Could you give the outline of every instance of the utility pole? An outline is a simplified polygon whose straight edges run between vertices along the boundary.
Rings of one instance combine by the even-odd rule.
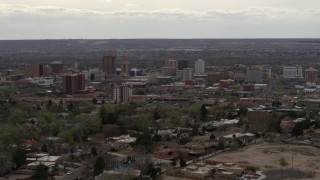
[[[292,170],[293,168],[293,152],[292,154]]]

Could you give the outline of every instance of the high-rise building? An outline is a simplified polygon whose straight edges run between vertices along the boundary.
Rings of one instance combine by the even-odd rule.
[[[195,61],[195,74],[204,74],[205,72],[205,61],[201,60],[203,59],[197,59],[199,60]]]
[[[130,76],[131,72],[131,66],[129,61],[127,60],[126,60],[122,62],[121,67],[121,75],[124,76]]]
[[[177,69],[178,69],[178,61],[176,60],[167,60],[165,64],[165,67],[173,67]]]
[[[85,74],[73,74],[71,75],[64,75],[63,78],[63,92],[67,94],[74,94],[80,91],[85,90]]]
[[[112,85],[112,100],[116,103],[124,103],[128,102],[131,95],[131,92],[128,86],[123,84],[119,85]]]
[[[300,66],[287,66],[283,67],[283,78],[287,79],[298,78],[302,78],[302,67]]]
[[[116,62],[116,54],[114,53],[109,53],[105,55],[104,55],[102,59],[102,71],[107,75],[115,75],[116,73],[115,60]]]
[[[272,76],[271,67],[267,66],[264,66],[262,69],[262,79],[263,79],[267,80],[272,78]]]
[[[53,61],[50,63],[51,69],[52,67],[52,72],[58,74],[62,72],[63,70],[63,65],[62,61]]]
[[[260,67],[249,67],[251,68],[247,68],[246,72],[246,76],[245,81],[248,82],[256,82],[254,83],[261,82],[262,80],[262,68]]]
[[[311,68],[305,70],[305,80],[309,82],[318,82],[318,70],[317,70],[312,67],[309,67]]]
[[[174,67],[162,67],[162,76],[176,76],[176,68]]]
[[[184,68],[188,68],[188,61],[186,60],[179,60],[178,63],[178,70],[183,70]]]
[[[39,64],[35,64],[34,67],[34,75],[35,77],[39,77],[48,76],[50,73],[51,75],[52,70],[51,67],[47,66],[49,65]]]
[[[193,78],[193,74],[192,73],[193,69],[191,68],[184,68],[182,71],[182,81],[186,81],[194,79]]]
[[[207,74],[207,82],[210,84],[219,83],[221,79],[221,75],[220,72],[211,72]]]

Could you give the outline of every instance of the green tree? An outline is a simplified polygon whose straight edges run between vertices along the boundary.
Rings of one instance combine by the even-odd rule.
[[[152,137],[152,141],[156,143],[160,142],[162,140],[162,136],[157,134],[156,134]]]
[[[98,157],[95,162],[94,167],[93,175],[96,176],[102,173],[105,168],[105,162],[103,158],[102,157]]]
[[[104,124],[113,124],[117,122],[118,118],[117,111],[116,113],[115,105],[111,104],[107,104],[102,106],[101,107],[99,111],[99,116],[101,120],[101,123]]]
[[[48,108],[46,109],[50,109],[53,105],[52,99],[51,101],[50,99],[47,103],[46,107]]]
[[[148,132],[144,132],[146,133],[143,133],[137,136],[136,143],[136,144],[145,146],[146,149],[152,145],[152,137],[150,133]]]
[[[218,143],[217,150],[221,150],[225,149],[224,143],[221,141]]]
[[[281,167],[281,174],[283,180],[283,167],[288,165],[288,164],[285,158],[281,157],[279,160],[279,164]]]
[[[240,148],[241,145],[240,144],[237,140],[233,140],[229,145],[230,148],[232,149],[236,149]]]
[[[11,123],[17,124],[21,124],[26,122],[27,118],[29,118],[29,112],[28,112],[23,109],[17,108],[15,109],[11,112],[10,113],[8,119]]]
[[[186,166],[186,162],[181,156],[180,158],[180,167],[185,167]]]
[[[159,111],[158,113],[158,108],[155,108],[153,112],[153,119],[156,120],[160,119],[161,117]]]
[[[310,128],[310,126],[314,125],[315,124],[317,123],[313,123],[309,120],[311,119],[307,119],[307,120],[300,122],[296,123],[294,127],[291,132],[292,136],[296,136],[295,137],[303,135],[303,130]]]
[[[197,118],[201,113],[201,107],[202,105],[198,103],[194,103],[191,107],[188,108],[188,112],[193,118]]]
[[[37,166],[35,171],[32,177],[33,180],[47,180],[48,178],[48,167],[47,167],[44,165],[41,164]]]
[[[71,146],[75,145],[74,144],[74,137],[71,130],[63,132],[62,131],[59,135],[59,137],[61,137],[65,141]]]
[[[12,156],[12,160],[16,165],[17,169],[18,168],[26,163],[26,151],[24,149],[20,148],[19,148],[13,152]]]
[[[188,144],[186,143],[190,142],[190,139],[186,137],[182,137],[184,138],[180,138],[180,144],[183,145]]]
[[[272,104],[273,107],[279,107],[283,104],[279,101],[273,101]]]
[[[208,111],[205,105],[203,103],[201,106],[201,113],[202,119],[206,119],[206,117],[208,113]]]
[[[154,164],[149,164],[148,166],[148,170],[147,170],[149,175],[153,178],[155,178],[156,177],[159,172],[160,174],[161,169],[160,168],[156,168],[152,165]]]
[[[44,152],[48,152],[47,145],[45,144],[43,144],[41,148],[41,151]]]
[[[70,102],[67,107],[68,111],[73,111],[74,108],[74,104],[71,102]]]
[[[91,153],[93,156],[97,156],[97,149],[94,147],[91,148]]]
[[[211,140],[214,140],[215,139],[215,135],[213,134],[211,134],[210,137]]]
[[[25,126],[21,125],[3,124],[0,127],[0,142],[2,142],[6,147],[13,144],[19,146],[17,147],[21,147],[25,141],[26,139],[30,138],[29,135],[32,135],[32,132],[28,131],[28,130]]]

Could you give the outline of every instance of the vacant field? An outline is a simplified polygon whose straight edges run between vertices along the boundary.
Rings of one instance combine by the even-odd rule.
[[[253,145],[234,151],[222,153],[209,159],[218,161],[227,162],[231,162],[243,164],[256,166],[265,172],[269,170],[281,168],[280,161],[281,158],[285,159],[286,165],[281,167],[284,169],[289,169],[293,167],[294,169],[302,171],[309,175],[310,177],[312,173],[314,178],[318,178],[320,171],[320,149],[312,147],[306,146],[291,145],[283,144],[277,145],[266,143],[261,144]]]

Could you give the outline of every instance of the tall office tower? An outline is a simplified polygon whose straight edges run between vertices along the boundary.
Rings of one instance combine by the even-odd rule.
[[[105,55],[104,55],[102,59],[102,71],[107,75],[115,75],[116,73],[115,60],[116,62],[116,54],[114,53],[109,53]]]
[[[318,82],[318,70],[317,70],[312,67],[309,67],[311,68],[305,70],[305,80],[309,82]]]
[[[162,67],[162,76],[176,76],[176,68],[174,67]]]
[[[127,60],[123,61],[122,60],[121,69],[121,75],[124,76],[130,76],[131,72],[131,66],[129,61]]]
[[[129,101],[129,98],[131,94],[130,91],[129,87],[126,85],[120,84],[122,85],[112,85],[112,100],[117,103],[125,103]]]
[[[298,78],[302,78],[302,67],[300,66],[287,66],[283,67],[283,78],[286,79]]]
[[[248,82],[255,82],[253,83],[261,82],[262,80],[262,68],[260,67],[249,67],[251,68],[247,68],[246,72],[246,76],[245,81]]]
[[[219,72],[209,72],[207,75],[207,82],[211,84],[218,83],[220,82],[221,78],[221,73]]]
[[[192,73],[193,69],[191,68],[184,68],[182,71],[182,81],[186,81],[194,79],[193,78],[193,74]]]
[[[195,61],[195,74],[198,74],[196,75],[200,74],[204,74],[205,72],[205,61],[201,60],[203,59],[197,59],[199,60]]]
[[[35,65],[30,64],[26,64],[25,66],[24,64],[23,71],[23,75],[24,73],[26,77],[30,77],[35,76]]]
[[[272,76],[271,67],[267,66],[264,66],[262,69],[262,79],[267,80],[272,78]]]
[[[51,67],[50,67],[47,65],[39,64],[35,64],[34,67],[34,76],[36,77],[38,77],[49,76],[47,75],[51,74],[52,70]]]
[[[177,69],[178,69],[178,61],[176,60],[167,60],[165,64],[165,67],[173,67]]]
[[[178,60],[178,70],[183,70],[184,68],[188,68],[188,61],[186,60]]]
[[[63,92],[67,94],[74,94],[78,92],[79,91],[85,90],[85,74],[74,74],[70,75],[64,75],[63,78]]]
[[[62,72],[63,70],[63,62],[61,61],[53,61],[50,63],[51,69],[52,67],[52,72],[58,74]]]

